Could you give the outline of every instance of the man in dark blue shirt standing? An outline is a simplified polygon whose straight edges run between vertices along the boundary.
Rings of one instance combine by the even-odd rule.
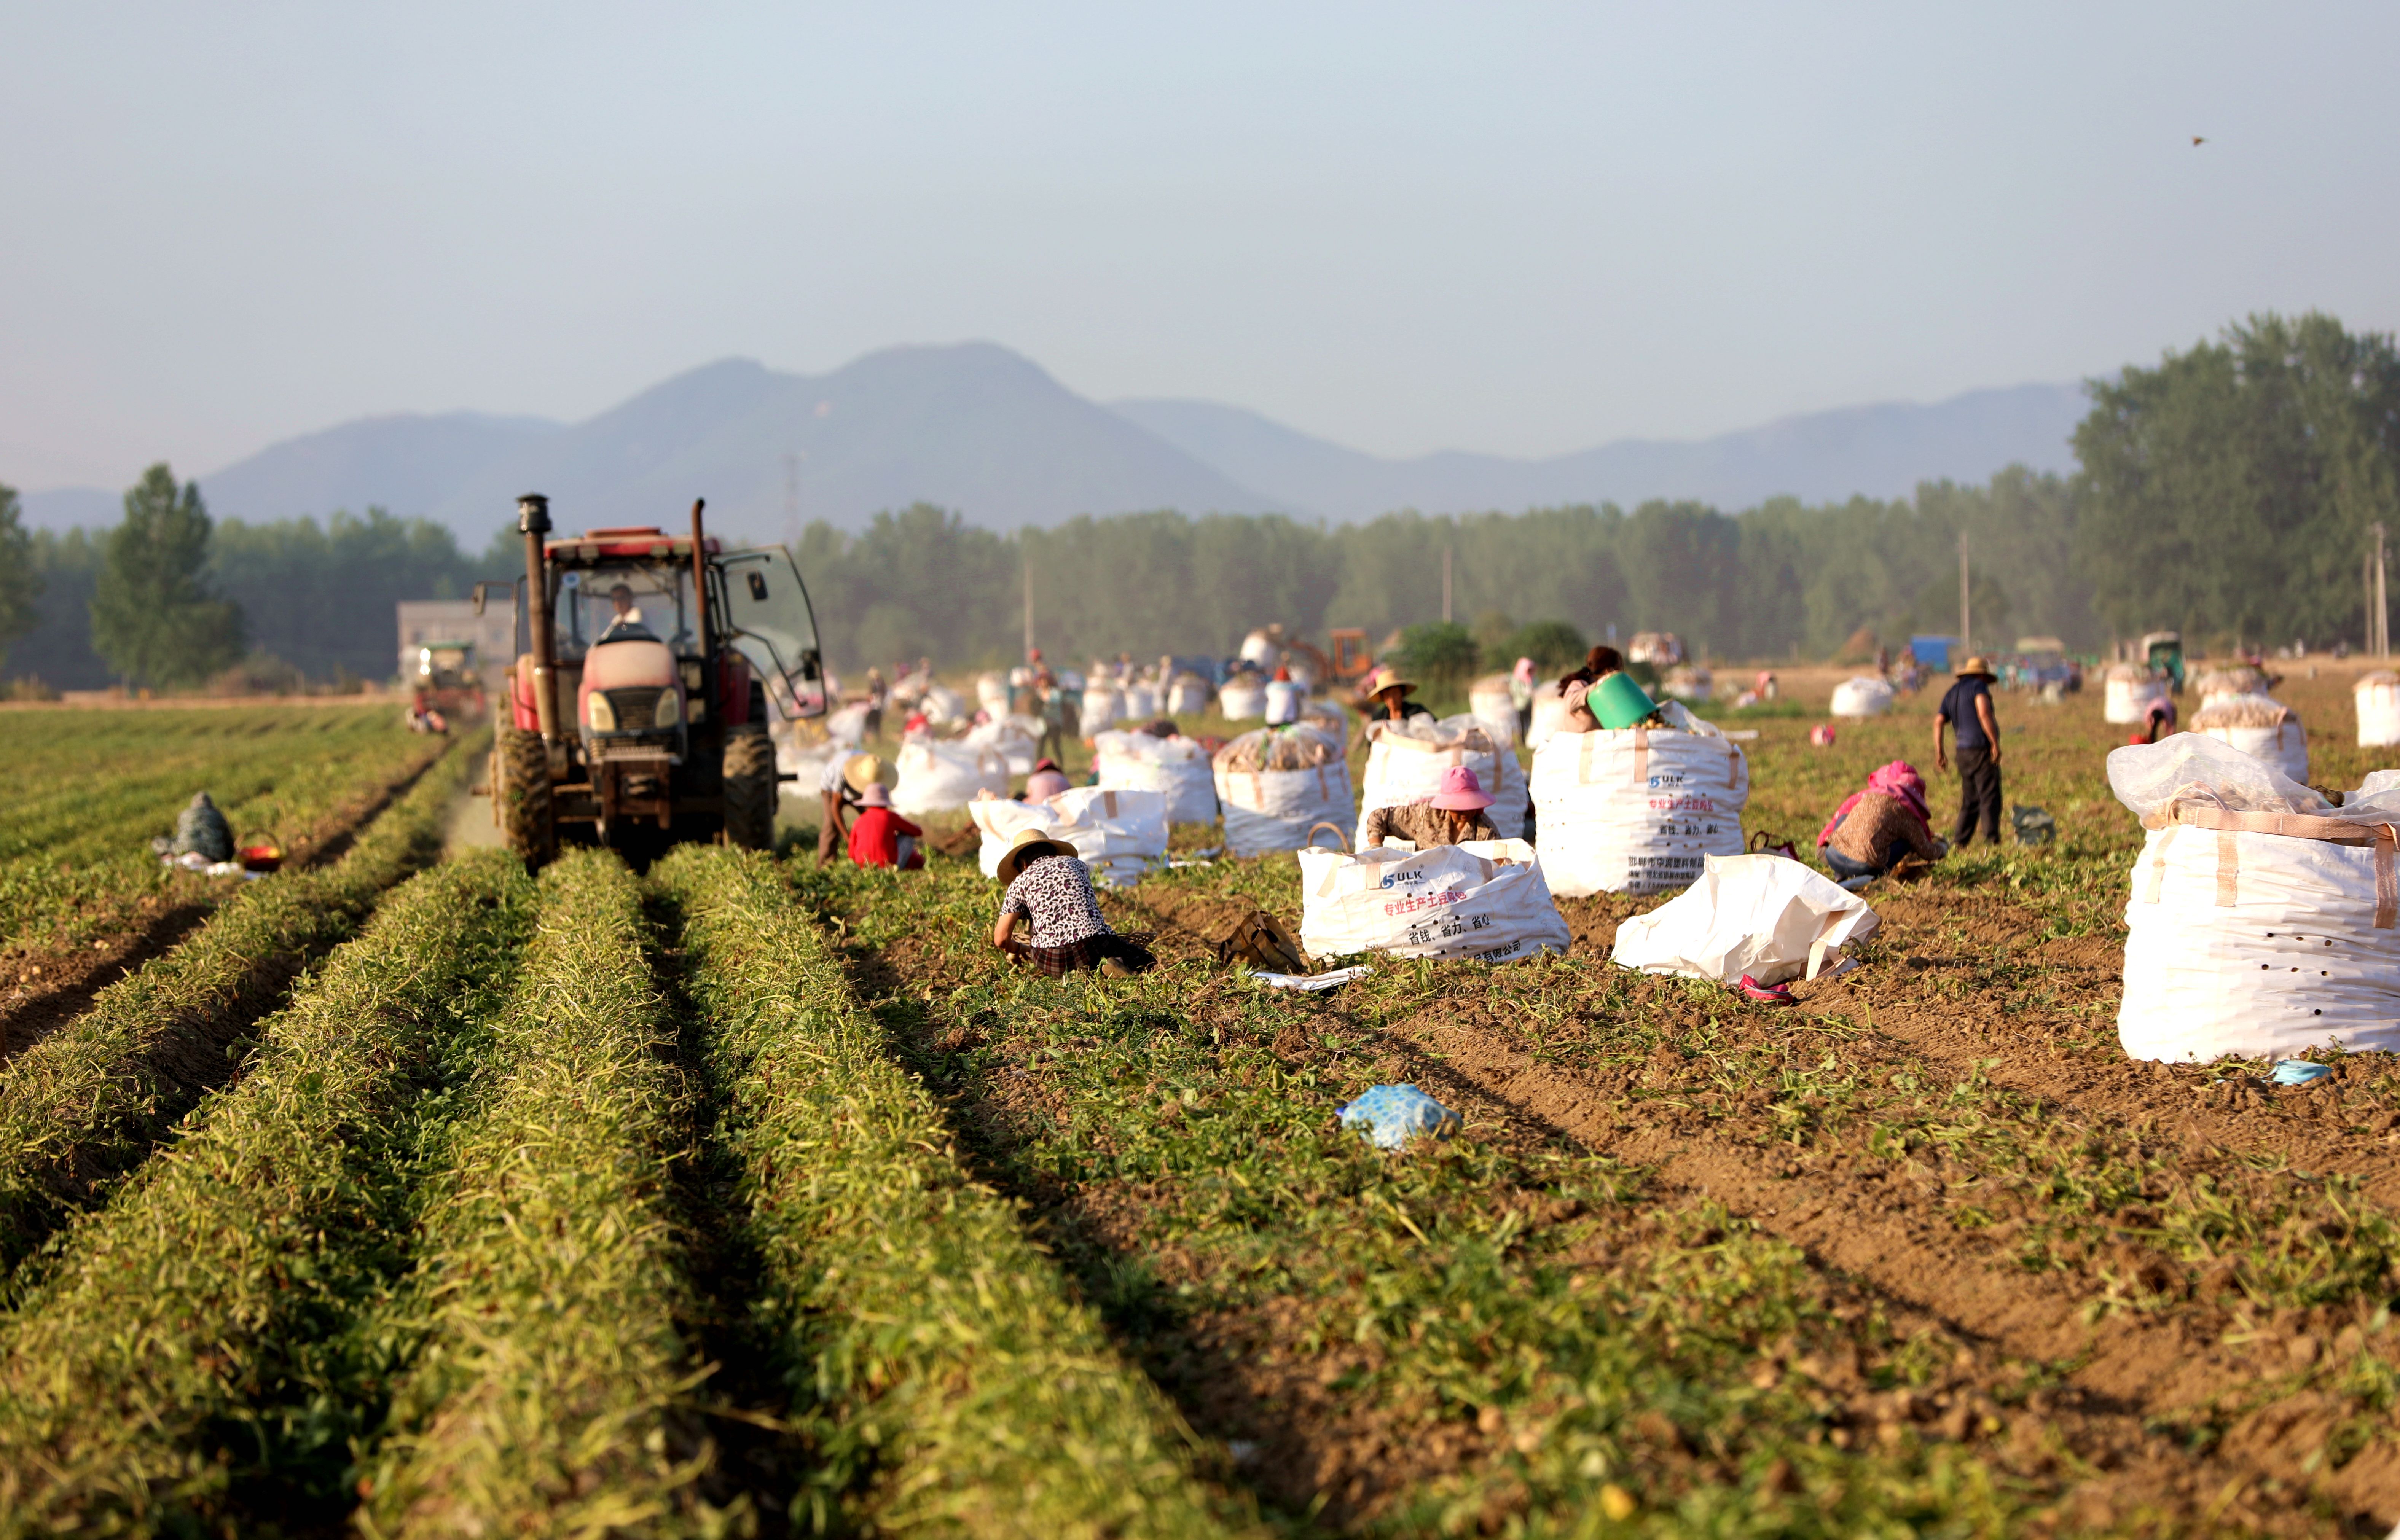
[[[1972,655],[1958,668],[1957,681],[1944,695],[1936,715],[1934,743],[1937,770],[1948,769],[1944,729],[1955,728],[1962,798],[1952,841],[1954,850],[1967,847],[1979,819],[1986,840],[1998,845],[2001,801],[1999,734],[1989,692],[1994,675],[1985,658]]]

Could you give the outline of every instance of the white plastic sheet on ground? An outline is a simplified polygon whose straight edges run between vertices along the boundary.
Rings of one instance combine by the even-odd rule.
[[[1020,832],[1031,827],[1071,846],[1090,868],[1096,882],[1129,886],[1166,858],[1168,837],[1166,797],[1160,792],[1073,788],[1039,802],[1024,803],[999,797],[969,803],[967,811],[982,835],[978,861],[986,877],[997,878],[999,861]]]
[[[1538,853],[1523,841],[1502,839],[1413,852],[1393,847],[1351,853],[1320,848],[1300,852],[1302,893],[1302,945],[1314,957],[1322,959],[1371,951],[1407,958],[1517,960],[1546,950],[1566,951],[1571,934],[1547,887]]]
[[[2110,666],[2105,681],[2104,717],[2108,723],[2121,725],[2138,724],[2146,720],[2151,702],[2169,699],[2170,691],[2168,681],[2151,676],[2147,670],[2128,663]]]
[[[2287,1056],[2337,1043],[2352,1051],[2400,1051],[2400,877],[2395,877],[2392,824],[2400,818],[2400,773],[2376,772],[2338,809],[2269,765],[2202,735],[2184,733],[2154,744],[2118,748],[2107,759],[2111,787],[2150,831],[2132,871],[2120,1029],[2121,1046],[2134,1058],[2202,1063],[2226,1056]]]
[[[1251,856],[1302,848],[1316,823],[1330,823],[1346,832],[1356,822],[1356,811],[1346,760],[1340,756],[1338,739],[1330,763],[1291,770],[1213,769],[1214,790],[1223,811],[1227,848],[1234,856]],[[1303,728],[1275,730],[1308,731]]]
[[[2263,693],[2219,697],[2191,718],[2189,730],[2219,740],[2245,754],[2274,765],[2289,779],[2305,784],[2308,778],[2309,757],[2305,732],[2298,715]]]
[[[1018,776],[1030,775],[1038,755],[1042,724],[1034,718],[1011,715],[1000,716],[971,729],[961,742],[975,749],[994,751],[1002,756],[1009,774]]]
[[[1422,800],[1438,791],[1442,771],[1458,765],[1473,770],[1495,801],[1486,811],[1500,838],[1519,838],[1530,805],[1526,778],[1512,750],[1496,743],[1488,727],[1475,715],[1460,715],[1437,721],[1423,717],[1369,722],[1366,731],[1370,744],[1361,779],[1359,812],[1353,846],[1363,845],[1366,815],[1375,810]]]
[[[2400,674],[2379,670],[2362,676],[2352,688],[2357,722],[2357,742],[2360,746],[2380,747],[2400,744]]]
[[[1253,675],[1236,675],[1218,691],[1218,708],[1226,718],[1236,721],[1261,718],[1265,714],[1266,686]]]
[[[1169,823],[1213,823],[1217,816],[1217,795],[1208,757],[1196,741],[1181,736],[1160,740],[1146,733],[1113,731],[1098,734],[1094,739],[1098,784],[1103,788],[1156,792],[1166,796]]]
[[[1747,976],[1766,987],[1803,977],[1812,978],[1838,961],[1842,948],[1873,934],[1880,920],[1864,901],[1798,862],[1769,853],[1708,857],[1701,874],[1684,893],[1657,909],[1620,922],[1612,956],[1615,962],[1648,973],[1672,974],[1731,985]]]
[[[1632,729],[1552,735],[1535,750],[1529,782],[1548,881],[1560,896],[1581,896],[1602,892],[1644,893],[1675,891],[1700,877],[1707,857],[1739,855],[1744,847],[1741,816],[1748,798],[1749,772],[1744,752],[1714,728],[1670,702],[1663,714],[1681,729]]]
[[[1009,789],[1010,773],[1005,759],[993,749],[973,747],[962,743],[933,741],[920,736],[904,743],[897,756],[897,783],[890,795],[894,810],[909,819],[955,811],[970,804],[984,789],[1003,797]]]
[[[1833,716],[1847,718],[1864,718],[1879,715],[1889,710],[1894,699],[1894,692],[1887,681],[1872,676],[1857,676],[1839,684],[1833,692],[1830,710]]]

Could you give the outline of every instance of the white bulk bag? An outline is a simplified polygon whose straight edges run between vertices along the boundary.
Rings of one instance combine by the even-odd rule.
[[[1501,839],[1413,851],[1389,846],[1354,853],[1322,849],[1300,851],[1302,904],[1302,946],[1319,960],[1374,950],[1405,958],[1509,961],[1569,947],[1571,934],[1546,885],[1538,853],[1522,840]]]
[[[1262,628],[1248,633],[1243,641],[1239,653],[1240,658],[1264,671],[1270,671],[1276,666],[1282,649],[1275,638]]]
[[[863,743],[866,729],[866,719],[869,707],[863,703],[843,707],[831,713],[825,720],[825,732],[830,742],[853,749]]]
[[[1124,705],[1123,720],[1138,724],[1155,718],[1161,713],[1157,688],[1150,684],[1137,681],[1124,686],[1122,690]]]
[[[1223,812],[1227,849],[1236,857],[1302,849],[1316,823],[1332,823],[1338,830],[1349,828],[1357,820],[1347,763],[1337,755],[1328,764],[1289,770],[1213,769],[1214,789]]]
[[[1525,777],[1512,751],[1495,743],[1488,727],[1476,715],[1463,715],[1434,721],[1425,717],[1370,721],[1365,729],[1370,744],[1360,784],[1360,805],[1354,845],[1363,845],[1366,815],[1377,809],[1423,800],[1438,792],[1442,771],[1458,765],[1473,770],[1485,790],[1496,798],[1485,811],[1502,838],[1514,838],[1521,832],[1530,802]]]
[[[1199,743],[1180,735],[1164,740],[1139,732],[1111,731],[1096,735],[1094,742],[1098,785],[1102,788],[1161,793],[1165,797],[1170,823],[1213,823],[1217,816],[1217,794],[1208,758]]]
[[[2106,675],[2104,715],[2106,722],[2120,725],[2137,724],[2146,721],[2151,702],[2169,699],[2170,692],[2168,681],[2152,676],[2148,670],[2129,664],[2111,665]]]
[[[1794,860],[1768,853],[1707,857],[1699,877],[1684,893],[1654,910],[1620,921],[1612,956],[1616,963],[1649,973],[1672,974],[1733,985],[1746,975],[1758,985],[1771,987],[1798,977],[1815,978],[1848,945],[1873,935],[1880,920],[1863,900]]]
[[[2400,744],[2400,675],[2388,671],[2375,671],[2361,677],[2352,688],[2357,721],[2357,742],[2360,746],[2379,747]]]
[[[1266,723],[1271,726],[1291,725],[1300,720],[1306,695],[1305,687],[1295,680],[1271,680],[1263,687],[1263,713]]]
[[[1684,702],[1706,702],[1712,699],[1712,673],[1706,668],[1695,664],[1670,669],[1661,682],[1661,690],[1665,696]]]
[[[2189,730],[2216,739],[2247,755],[2272,765],[2288,779],[2303,784],[2307,784],[2309,757],[2305,732],[2298,718],[2289,708],[2261,693],[2221,698],[2198,713],[2189,720]]]
[[[960,742],[971,748],[992,750],[1000,755],[1010,775],[1030,775],[1038,756],[1041,727],[1034,719],[1009,715],[1000,716],[970,729]]]
[[[1525,741],[1527,748],[1536,750],[1551,736],[1562,729],[1570,709],[1557,682],[1552,680],[1536,685],[1534,693]]]
[[[1739,745],[1670,702],[1667,715],[1689,729],[1637,728],[1553,735],[1535,750],[1530,779],[1546,872],[1554,893],[1565,897],[1603,892],[1643,893],[1674,891],[1701,877],[1706,857],[1739,855],[1744,846],[1740,817],[1750,790],[1747,762]]]
[[[1124,700],[1122,692],[1110,684],[1087,685],[1083,694],[1080,722],[1084,736],[1090,737],[1109,729],[1124,717]]]
[[[1478,679],[1470,688],[1468,698],[1469,713],[1484,724],[1497,745],[1504,749],[1513,746],[1519,735],[1518,714],[1510,689],[1511,676],[1504,674]]]
[[[1062,792],[1041,802],[1022,803],[998,797],[968,804],[969,815],[982,834],[978,861],[986,877],[998,877],[998,863],[1020,832],[1032,827],[1072,846],[1090,869],[1096,881],[1120,886],[1134,883],[1166,856],[1169,836],[1166,797],[1161,793],[1083,787]]]
[[[957,810],[972,803],[980,790],[1003,797],[1008,792],[1010,774],[1005,759],[993,749],[930,740],[920,734],[903,743],[896,758],[898,780],[890,796],[894,811],[911,819]]]
[[[1011,697],[1010,688],[1005,675],[996,672],[988,672],[978,675],[975,683],[979,707],[995,717],[1005,715],[1009,708]]]
[[[940,685],[934,685],[925,689],[917,703],[917,709],[924,714],[933,727],[940,728],[966,721],[971,715],[967,710],[963,699],[955,691]]]
[[[1889,709],[1894,700],[1894,691],[1884,679],[1860,675],[1838,685],[1833,692],[1830,710],[1832,716],[1847,718],[1863,718],[1880,715]]]
[[[1166,715],[1194,715],[1206,714],[1213,702],[1214,692],[1207,681],[1193,674],[1184,674],[1176,677],[1167,692]]]
[[[2228,668],[2214,668],[2201,672],[2192,682],[2192,688],[2198,696],[2202,710],[2237,697],[2255,694],[2264,695],[2270,687],[2268,677],[2262,670],[2244,664]]]
[[[1229,680],[1218,692],[1219,710],[1227,719],[1237,721],[1260,718],[1264,715],[1267,690],[1255,675],[1242,675]]]

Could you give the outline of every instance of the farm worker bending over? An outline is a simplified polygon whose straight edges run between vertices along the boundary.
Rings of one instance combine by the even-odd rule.
[[[1377,672],[1370,680],[1365,692],[1369,702],[1368,714],[1370,720],[1400,721],[1411,716],[1432,716],[1429,708],[1407,699],[1420,688],[1414,682],[1404,679],[1396,671],[1386,668]]]
[[[2176,729],[2177,717],[2175,706],[2171,700],[2162,697],[2153,699],[2147,711],[2144,729],[2129,736],[2128,743],[2137,745],[2156,744],[2161,737],[2172,735]]]
[[[1029,777],[1022,799],[1028,803],[1042,801],[1071,788],[1069,779],[1054,759],[1045,756],[1037,762]]]
[[[1367,816],[1362,834],[1362,848],[1379,848],[1389,838],[1408,839],[1419,850],[1500,838],[1484,810],[1496,799],[1484,791],[1474,770],[1456,765],[1442,771],[1438,791],[1424,800],[1376,809]]]
[[[1985,658],[1970,655],[1957,670],[1957,682],[1947,691],[1935,715],[1934,737],[1937,770],[1948,769],[1944,731],[1955,727],[1961,789],[1960,808],[1952,842],[1962,849],[1970,844],[1979,817],[1986,841],[1997,845],[2002,797],[1999,735],[1989,689],[1994,675]]]
[[[1843,879],[1883,876],[1910,855],[1934,860],[1946,853],[1946,845],[1931,834],[1923,782],[1918,771],[1906,762],[1895,760],[1871,772],[1865,789],[1853,794],[1842,803],[1820,833],[1818,845],[1829,866]]]
[[[1561,676],[1558,683],[1567,708],[1565,718],[1559,730],[1571,733],[1581,733],[1600,730],[1600,724],[1586,701],[1592,687],[1602,678],[1623,670],[1622,657],[1616,647],[1599,644],[1590,648],[1583,666]]]
[[[837,753],[828,757],[821,781],[821,819],[818,858],[820,865],[830,864],[850,834],[845,818],[846,810],[863,806],[863,796],[866,786],[882,783],[884,767],[879,756],[866,754],[844,755]]]
[[[1087,867],[1070,847],[1048,838],[1037,829],[1022,830],[996,865],[999,878],[1008,884],[992,936],[996,947],[1054,978],[1076,970],[1093,970],[1113,978],[1150,969],[1154,961],[1145,934],[1117,934],[1101,917]],[[1018,937],[1019,921],[1024,922],[1028,934]]]
[[[889,791],[880,783],[870,782],[861,794],[861,810],[849,837],[849,852],[853,864],[871,866],[895,866],[909,870],[921,869],[925,860],[918,843],[923,833],[921,827],[897,814],[891,808]]]

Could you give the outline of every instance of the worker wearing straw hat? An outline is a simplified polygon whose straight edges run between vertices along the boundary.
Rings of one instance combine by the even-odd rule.
[[[818,859],[820,865],[831,864],[847,846],[850,833],[845,813],[862,806],[865,791],[870,785],[889,784],[884,762],[873,754],[843,752],[838,748],[827,759],[820,780],[821,817]]]
[[[1420,687],[1391,668],[1382,668],[1370,676],[1361,692],[1370,719],[1398,721],[1419,715],[1430,717],[1433,714],[1428,708],[1409,699]]]
[[[1936,770],[1948,769],[1945,730],[1956,729],[1961,801],[1952,841],[1954,850],[1967,847],[1979,821],[1987,842],[1998,845],[2002,797],[2000,737],[1989,691],[1995,675],[1986,658],[1970,655],[1957,671],[1957,680],[1942,700],[1933,726]]]
[[[1116,977],[1145,971],[1154,963],[1147,934],[1118,934],[1101,916],[1087,867],[1070,846],[1050,838],[1037,827],[1021,831],[996,865],[997,877],[1007,885],[993,934],[993,944],[1012,958],[1055,978],[1081,969]],[[1016,934],[1021,920],[1029,933],[1021,939]]]

